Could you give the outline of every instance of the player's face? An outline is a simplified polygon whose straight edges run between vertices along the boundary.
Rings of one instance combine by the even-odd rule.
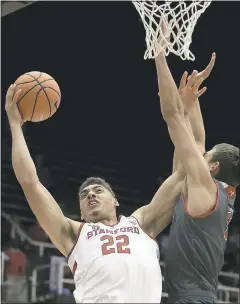
[[[117,201],[110,191],[104,187],[100,185],[90,185],[83,189],[79,195],[80,201],[80,207],[83,219],[88,222],[96,222],[108,219],[112,216],[116,214],[116,206],[118,205]]]

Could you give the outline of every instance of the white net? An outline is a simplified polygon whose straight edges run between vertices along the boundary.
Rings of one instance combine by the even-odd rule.
[[[146,31],[146,39],[147,49],[144,56],[145,59],[155,58],[163,49],[163,44],[166,57],[169,53],[173,53],[185,60],[196,60],[193,54],[189,49],[192,39],[192,34],[198,19],[210,4],[212,1],[139,1],[132,1],[135,7],[140,15]],[[163,35],[161,24],[167,24],[167,34]]]

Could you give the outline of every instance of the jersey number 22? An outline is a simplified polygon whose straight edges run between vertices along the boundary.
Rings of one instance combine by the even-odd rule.
[[[121,253],[130,254],[130,248],[127,248],[128,245],[129,247],[129,237],[126,235],[119,235],[115,237],[114,237],[110,235],[104,235],[99,239],[103,242],[104,242],[101,247],[102,249],[102,254],[104,255],[116,253]]]

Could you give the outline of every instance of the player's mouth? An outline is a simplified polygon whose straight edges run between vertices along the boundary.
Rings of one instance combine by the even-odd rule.
[[[98,201],[94,199],[95,200],[91,200],[88,202],[88,206],[91,208],[92,208],[98,205],[100,203]]]

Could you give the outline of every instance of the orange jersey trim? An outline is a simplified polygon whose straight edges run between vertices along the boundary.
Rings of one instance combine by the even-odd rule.
[[[136,220],[139,226],[144,233],[157,243],[158,246],[158,243],[156,239],[146,232],[142,226],[139,222],[137,218],[134,216],[130,216]]]
[[[73,276],[75,275],[75,271],[76,271],[78,265],[76,261],[75,260],[74,265],[72,270]]]
[[[73,251],[77,243],[82,229],[85,223],[80,223],[80,224],[76,240],[72,248],[68,254],[67,259],[68,262],[69,258]]]

